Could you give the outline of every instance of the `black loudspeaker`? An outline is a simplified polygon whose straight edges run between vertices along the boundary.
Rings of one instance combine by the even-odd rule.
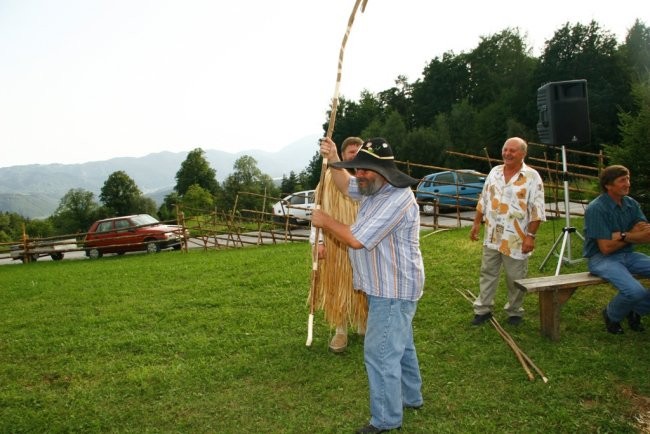
[[[587,92],[587,80],[572,80],[571,81],[553,82],[548,83],[539,88],[537,94],[537,106],[539,113],[539,119],[537,125],[538,136],[541,143],[552,145],[582,145],[590,143],[590,127]]]

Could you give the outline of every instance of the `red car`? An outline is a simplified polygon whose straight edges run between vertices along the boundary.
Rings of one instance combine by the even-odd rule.
[[[92,224],[85,238],[84,247],[87,256],[93,259],[99,258],[105,253],[112,253],[123,254],[130,251],[145,251],[149,253],[154,253],[164,249],[171,248],[178,251],[184,238],[182,226],[164,224],[148,214],[140,214],[99,220]]]

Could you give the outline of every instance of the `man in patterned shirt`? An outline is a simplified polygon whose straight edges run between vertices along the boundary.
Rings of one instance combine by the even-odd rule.
[[[420,222],[418,205],[409,186],[418,181],[397,169],[391,148],[384,139],[376,138],[365,142],[353,160],[339,163],[335,144],[328,138],[321,142],[320,154],[329,159],[333,180],[341,191],[360,203],[359,213],[354,223],[347,225],[316,209],[312,215],[312,225],[319,227],[347,245],[353,271],[353,287],[367,293],[368,305],[367,327],[364,342],[364,359],[369,382],[371,419],[368,424],[359,429],[356,433],[379,433],[402,427],[403,408],[420,408],[423,404],[421,389],[422,382],[413,337],[412,321],[424,287],[424,267],[419,245]],[[355,176],[350,175],[344,168],[355,169]]]
[[[610,282],[619,291],[602,312],[607,332],[614,334],[625,333],[620,323],[626,317],[631,330],[640,331],[644,330],[640,317],[650,313],[650,292],[634,275],[650,277],[650,257],[640,252],[634,252],[634,244],[650,243],[650,226],[637,201],[628,196],[630,188],[630,174],[628,169],[618,164],[606,168],[601,172],[600,179],[601,194],[588,204],[585,213],[585,243],[583,249],[584,256],[588,258],[588,267],[590,272]]]
[[[514,286],[514,281],[527,276],[528,258],[534,248],[536,233],[542,221],[545,221],[545,208],[543,182],[537,171],[527,166],[524,161],[527,151],[527,144],[522,138],[514,137],[506,140],[502,149],[503,164],[495,167],[490,171],[478,202],[475,216],[470,233],[471,240],[478,241],[481,223],[485,218],[485,228],[482,261],[479,280],[480,292],[473,304],[474,314],[473,325],[479,325],[491,319],[496,291],[498,286],[501,267],[505,270],[508,300],[504,307],[510,325],[518,325],[522,322],[524,293]]]

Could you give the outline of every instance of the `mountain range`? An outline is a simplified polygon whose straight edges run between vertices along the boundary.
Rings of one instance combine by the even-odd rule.
[[[17,213],[28,218],[46,218],[56,210],[62,197],[70,190],[80,188],[94,193],[98,201],[101,188],[111,173],[121,170],[131,177],[145,196],[151,197],[158,205],[176,184],[175,175],[189,152],[172,152],[164,151],[140,157],[123,157],[77,164],[41,164],[13,166],[0,168],[0,211]],[[305,137],[275,152],[269,152],[261,150],[251,150],[232,153],[216,150],[204,150],[206,160],[216,172],[217,180],[221,182],[232,172],[235,161],[243,155],[252,156],[257,162],[257,166],[260,170],[273,178],[279,178],[293,171],[297,174],[306,168],[318,149],[316,145],[319,135]]]

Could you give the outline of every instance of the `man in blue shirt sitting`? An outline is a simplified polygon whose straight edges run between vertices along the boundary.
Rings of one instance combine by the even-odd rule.
[[[630,174],[628,169],[617,164],[606,168],[601,172],[600,179],[601,194],[588,205],[585,214],[585,234],[584,255],[588,260],[588,267],[590,272],[610,282],[619,291],[602,312],[607,331],[613,334],[625,333],[620,323],[626,317],[631,330],[644,331],[640,318],[650,312],[650,291],[638,280],[634,276],[650,277],[650,256],[634,251],[634,244],[650,243],[650,226],[637,201],[628,196],[630,187]]]

